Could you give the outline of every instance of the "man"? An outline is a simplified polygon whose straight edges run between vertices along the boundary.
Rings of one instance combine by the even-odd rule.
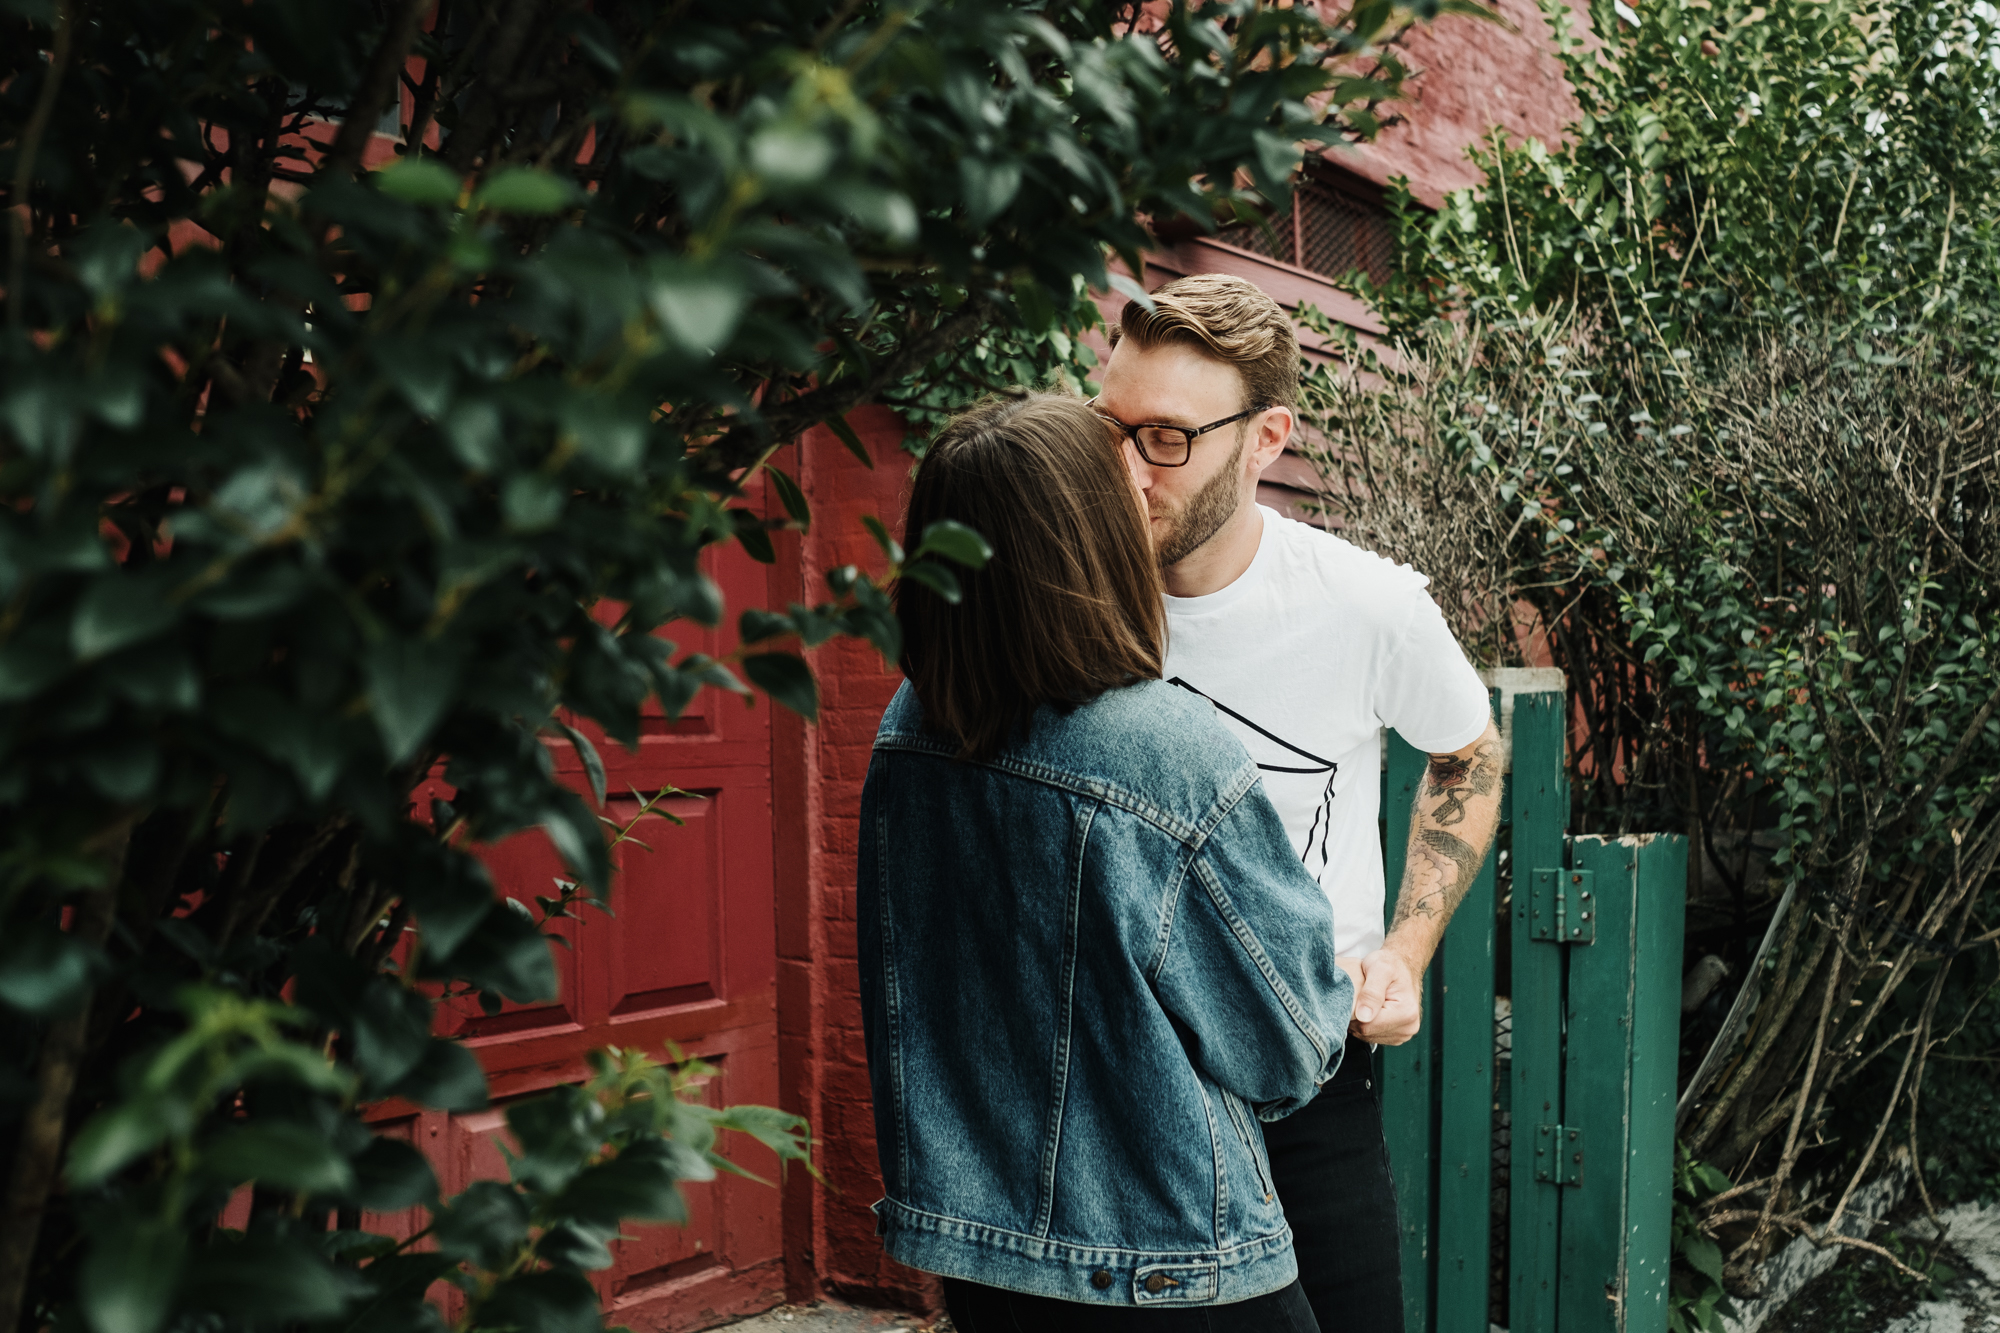
[[[1178,279],[1153,294],[1154,310],[1125,306],[1094,406],[1118,434],[1147,507],[1169,597],[1168,680],[1210,699],[1262,768],[1264,784],[1303,860],[1331,901],[1340,954],[1359,957],[1362,977],[1345,1057],[1337,1075],[1303,1111],[1264,1127],[1276,1188],[1294,1232],[1301,1279],[1323,1329],[1403,1329],[1396,1205],[1371,1070],[1371,1045],[1407,1042],[1421,1024],[1419,980],[1486,854],[1499,818],[1501,752],[1484,689],[1417,573],[1254,503],[1258,475],[1283,451],[1295,428],[1300,353],[1284,310],[1248,281],[1214,274]],[[1385,889],[1378,825],[1381,726],[1389,726],[1431,757],[1415,803],[1406,866],[1390,930],[1383,931]]]

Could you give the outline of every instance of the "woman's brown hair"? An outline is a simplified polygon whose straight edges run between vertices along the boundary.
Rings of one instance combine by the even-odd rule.
[[[933,728],[958,742],[961,759],[989,758],[1023,727],[1039,704],[1075,708],[1114,688],[1161,676],[1165,636],[1164,591],[1147,524],[1129,473],[1103,422],[1074,396],[1028,392],[988,400],[960,415],[940,433],[917,469],[905,523],[905,545],[914,552],[930,524],[950,518],[984,535],[995,553],[981,571],[954,568],[963,594],[957,605],[911,579],[899,580],[894,602],[904,635],[903,667]]]

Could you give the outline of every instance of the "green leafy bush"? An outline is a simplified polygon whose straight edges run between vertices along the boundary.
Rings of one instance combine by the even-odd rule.
[[[811,718],[817,689],[798,648],[857,634],[897,657],[883,573],[953,588],[952,568],[986,558],[977,534],[941,527],[908,556],[883,537],[884,571],[835,570],[817,606],[725,608],[703,553],[727,541],[768,562],[773,529],[811,522],[799,485],[772,463],[777,448],[821,421],[859,450],[841,414],[887,394],[934,413],[978,394],[966,372],[1039,378],[1073,357],[1109,252],[1136,255],[1147,215],[1213,217],[1283,191],[1303,141],[1362,131],[1401,73],[1372,43],[1407,11],[1370,0],[1329,28],[1310,7],[1068,4],[498,0],[7,0],[0,8],[0,173],[8,231],[0,354],[0,933],[0,1123],[12,1183],[0,1216],[0,1322],[96,1330],[437,1327],[424,1290],[440,1276],[467,1290],[465,1328],[596,1328],[586,1281],[623,1218],[675,1220],[679,1184],[717,1169],[716,1131],[735,1128],[800,1159],[803,1126],[769,1111],[705,1112],[682,1097],[692,1073],[613,1054],[590,1084],[509,1107],[513,1176],[442,1201],[421,1158],[369,1132],[357,1109],[381,1097],[465,1109],[486,1098],[474,1056],[431,1030],[441,987],[496,1007],[553,993],[545,921],[610,893],[601,764],[583,725],[631,746],[648,699],[675,716],[704,688],[763,694]],[[542,920],[504,903],[472,849],[541,827],[582,886],[542,899]],[[363,1211],[428,1206],[435,1251],[359,1234]],[[718,661],[675,646],[676,625],[715,626],[732,610],[746,648]],[[574,746],[595,788],[586,798],[553,778],[550,746]],[[254,1185],[247,1229],[220,1228],[223,1200]],[[376,128],[394,128],[395,155],[367,171]],[[434,773],[448,798],[416,801]]]
[[[1329,504],[1361,538],[1432,573],[1466,643],[1499,665],[1543,653],[1568,672],[1582,724],[1573,735],[1574,829],[1683,829],[1691,839],[1688,957],[1719,954],[1742,984],[1684,1026],[1687,1147],[1745,1184],[1748,1202],[1703,1216],[1735,1290],[1750,1290],[1757,1262],[1781,1236],[1819,1233],[1855,1186],[1901,1145],[1960,1180],[1990,1170],[1966,1145],[1990,1142],[1982,1098],[1953,1090],[1995,1054],[1974,1017],[2000,972],[1981,942],[1991,939],[2000,785],[2000,524],[1993,424],[2000,407],[1996,134],[1988,110],[2000,92],[2000,25],[1975,0],[1913,7],[1847,1],[1774,7],[1675,0],[1641,7],[1633,24],[1594,4],[1595,44],[1574,39],[1566,6],[1547,6],[1582,114],[1561,146],[1490,139],[1477,155],[1487,179],[1427,216],[1399,200],[1400,269],[1385,286],[1354,280],[1390,326],[1389,347],[1352,354],[1372,380],[1324,370],[1306,387],[1323,433]]]

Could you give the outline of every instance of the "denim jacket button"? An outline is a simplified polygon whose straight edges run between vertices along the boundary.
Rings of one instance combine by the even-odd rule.
[[[1148,1276],[1143,1285],[1148,1294],[1157,1294],[1166,1287],[1167,1281],[1164,1276],[1157,1272]]]
[[[1107,1271],[1100,1269],[1093,1273],[1090,1278],[1091,1285],[1096,1289],[1101,1291],[1109,1288],[1113,1282],[1113,1276]]]

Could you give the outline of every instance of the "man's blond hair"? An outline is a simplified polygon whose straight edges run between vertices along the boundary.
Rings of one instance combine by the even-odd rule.
[[[1114,349],[1127,336],[1142,349],[1171,344],[1188,344],[1238,369],[1252,406],[1297,408],[1300,354],[1293,326],[1283,309],[1267,294],[1246,279],[1220,274],[1198,274],[1175,279],[1150,294],[1155,307],[1150,312],[1136,300],[1127,303],[1109,338]]]

